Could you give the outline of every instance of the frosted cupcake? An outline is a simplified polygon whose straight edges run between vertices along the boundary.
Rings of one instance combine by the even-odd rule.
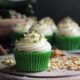
[[[44,18],[39,21],[39,23],[35,24],[32,28],[31,30],[38,32],[37,33],[45,35],[45,36],[50,43],[52,44],[52,43],[54,39],[53,40],[54,36],[55,31],[56,33],[57,28],[54,22],[51,18],[47,17]]]
[[[47,41],[43,35],[40,35],[34,32],[30,33],[28,33],[24,38],[19,41],[16,41],[14,53],[15,54],[16,64],[18,70],[26,72],[33,72],[42,71],[47,69],[48,61],[50,57],[51,53],[51,46]]]
[[[25,23],[18,22],[16,25],[12,27],[12,32],[11,37],[12,35],[12,41],[15,42],[15,40],[21,40],[19,39],[24,37],[24,34],[28,33],[33,24],[34,24],[38,21],[33,17],[28,17]]]
[[[66,18],[64,18],[58,25],[58,29],[56,35],[56,44],[59,49],[68,50],[75,50],[79,49],[80,41],[80,29],[78,24],[70,18],[68,17]]]

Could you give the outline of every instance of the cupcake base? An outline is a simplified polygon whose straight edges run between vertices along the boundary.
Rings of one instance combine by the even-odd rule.
[[[58,35],[60,36],[57,35],[55,36],[56,42],[57,49],[58,48],[62,50],[78,50],[80,45],[80,37],[70,37],[62,36]]]
[[[12,32],[11,34],[12,46],[14,46],[16,40],[21,40],[19,39],[23,38],[25,33]]]
[[[28,72],[37,72],[46,70],[48,66],[48,62],[51,54],[51,51],[46,52],[42,53],[44,52],[20,52],[16,50],[14,53],[15,53],[16,66],[19,71]]]
[[[51,35],[49,36],[45,36],[48,41],[51,45],[54,45],[55,43],[55,35]]]

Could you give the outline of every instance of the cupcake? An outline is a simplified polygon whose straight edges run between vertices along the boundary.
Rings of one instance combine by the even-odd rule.
[[[44,18],[39,21],[39,23],[35,24],[32,28],[31,30],[35,31],[40,34],[43,34],[52,45],[54,38],[54,33],[56,32],[57,28],[54,22],[51,18],[47,17]]]
[[[58,25],[58,27],[57,32],[55,38],[56,36],[56,44],[59,49],[66,50],[75,50],[79,49],[80,41],[80,30],[79,26],[75,21],[68,17],[66,18],[64,18]]]
[[[34,24],[38,21],[33,17],[28,17],[26,21],[26,23],[23,23],[19,22],[14,26],[12,28],[12,35],[11,33],[12,39],[13,44],[15,41],[16,40],[21,40],[19,39],[24,37],[24,34],[28,33],[33,24]]]
[[[43,35],[40,35],[34,32],[30,32],[32,33],[29,33],[23,38],[19,41],[16,41],[15,46],[14,53],[16,62],[16,66],[19,71],[28,72],[34,72],[43,71],[47,69],[48,63],[51,53],[51,46],[47,41]]]

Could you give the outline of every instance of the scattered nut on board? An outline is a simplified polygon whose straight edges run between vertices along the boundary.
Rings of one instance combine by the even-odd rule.
[[[65,55],[61,50],[57,49],[52,52],[52,57],[54,57],[65,56]]]
[[[57,49],[52,52],[52,57],[49,62],[48,69],[48,71],[51,71],[55,69],[61,70],[65,69],[63,70],[80,70],[80,56],[69,56],[65,55],[63,51]]]

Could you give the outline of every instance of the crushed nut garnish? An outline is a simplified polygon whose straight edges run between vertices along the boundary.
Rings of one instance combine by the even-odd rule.
[[[64,54],[63,53],[63,52],[57,49],[57,50],[54,51],[52,55],[52,57],[49,62],[48,69],[50,71],[55,69],[64,70],[62,69],[67,70],[80,70],[80,57],[78,56],[68,56]],[[66,56],[63,56],[64,55]]]

